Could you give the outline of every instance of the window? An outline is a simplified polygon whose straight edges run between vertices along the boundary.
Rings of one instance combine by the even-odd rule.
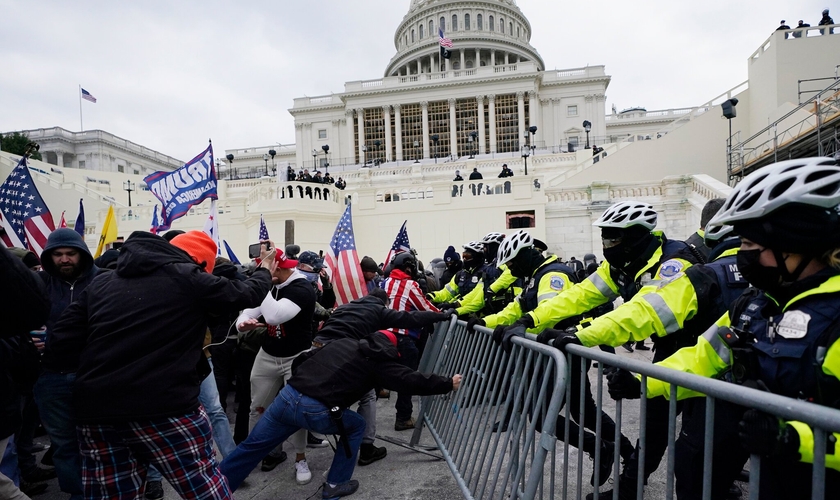
[[[568,106],[567,107],[567,116],[577,116],[578,114],[578,109],[577,105],[570,105]]]
[[[520,38],[521,36],[521,29],[518,25],[517,27],[517,37]]]
[[[430,38],[431,36],[432,38],[434,34],[433,21],[429,21],[429,26],[428,28]]]
[[[579,143],[579,139],[576,135],[572,137],[568,137],[568,145],[576,149],[578,147]]]
[[[443,17],[441,17],[439,21],[439,28],[445,32],[446,29],[445,24],[445,18]]]
[[[490,15],[492,16],[489,16],[489,31],[493,32],[495,31],[494,16]]]
[[[139,175],[140,172],[138,171],[140,170],[134,169],[133,171],[134,175]]]
[[[411,43],[414,43],[415,41],[415,31],[413,28],[411,31]]]
[[[419,37],[421,40],[424,39],[424,26],[425,25],[421,24],[419,26]]]
[[[471,29],[470,24],[470,14],[465,14],[464,17],[464,28],[465,30],[469,30]]]
[[[458,29],[458,19],[457,15],[453,15],[452,18],[452,24],[451,31],[457,31]]]
[[[511,21],[509,24],[509,34],[513,35],[513,25]]]
[[[119,173],[124,173],[125,169],[124,165],[118,165],[117,168]]]
[[[519,212],[508,212],[506,215],[507,228],[510,229],[527,228],[531,228],[535,227],[535,211],[521,211]]]
[[[325,129],[319,129],[318,132],[318,138],[321,139],[327,139],[327,130]]]
[[[503,18],[500,18],[499,21],[499,29],[502,34],[506,33],[505,32],[505,26]]]
[[[86,167],[86,161],[82,160],[81,159],[78,163],[78,168],[81,169],[85,169]]]
[[[477,17],[477,29],[480,30],[478,31],[483,30],[483,18],[482,14],[478,14]]]

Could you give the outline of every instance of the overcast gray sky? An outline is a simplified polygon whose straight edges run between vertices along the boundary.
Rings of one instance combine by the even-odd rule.
[[[78,84],[94,94],[99,103],[84,102],[84,129],[101,129],[186,161],[199,153],[211,137],[218,157],[222,150],[294,142],[293,118],[287,112],[296,97],[342,92],[345,81],[380,78],[394,52],[393,33],[408,9],[410,0],[237,0],[138,0],[133,2],[81,0],[0,0],[3,27],[0,31],[0,132],[56,126],[79,131]],[[613,79],[607,91],[607,107],[645,106],[650,110],[699,105],[747,79],[747,59],[785,18],[792,27],[800,18],[816,26],[827,0],[634,0],[517,0],[519,6],[532,24],[532,45],[540,52],[548,68],[568,68],[603,64]]]

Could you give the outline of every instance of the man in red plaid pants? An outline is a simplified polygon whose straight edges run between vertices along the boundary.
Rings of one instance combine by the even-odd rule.
[[[259,305],[271,288],[271,272],[276,266],[273,252],[265,255],[261,265],[247,281],[233,281],[211,275],[217,251],[214,241],[201,231],[190,231],[167,242],[162,238],[145,232],[134,232],[123,245],[115,271],[98,276],[66,310],[48,338],[47,350],[55,356],[78,364],[72,395],[82,458],[83,491],[85,499],[136,500],[143,498],[147,468],[153,464],[184,499],[232,499],[231,491],[214,458],[209,420],[198,401],[200,381],[211,372],[202,350],[208,312],[225,313]]]

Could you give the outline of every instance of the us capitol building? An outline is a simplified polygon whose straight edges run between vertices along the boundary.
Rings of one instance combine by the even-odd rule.
[[[838,117],[820,109],[838,109],[834,54],[840,53],[840,37],[816,28],[771,33],[747,59],[749,81],[731,83],[731,89],[711,89],[708,102],[679,109],[606,111],[606,94],[611,78],[602,66],[549,70],[531,40],[531,25],[514,0],[411,0],[408,11],[393,35],[396,52],[379,78],[345,83],[343,92],[295,99],[289,112],[295,123],[294,144],[245,147],[218,152],[220,234],[243,259],[249,243],[256,242],[261,214],[277,244],[295,243],[308,250],[326,250],[345,203],[351,203],[358,254],[383,260],[402,222],[407,219],[410,240],[424,262],[441,255],[449,244],[460,245],[492,231],[510,231],[524,227],[549,244],[549,250],[565,258],[600,251],[600,234],[590,226],[606,207],[619,200],[636,199],[652,203],[660,213],[659,228],[673,238],[685,238],[698,228],[700,209],[708,199],[725,195],[739,175],[781,156],[836,152]],[[141,177],[150,170],[171,170],[178,161],[98,130],[78,133],[57,128],[24,131],[40,145],[45,162],[31,162],[33,176],[57,220],[63,209],[71,226],[81,196],[88,211],[87,243],[95,248],[108,204],[116,207],[120,234],[149,229],[156,200],[145,188]],[[347,189],[285,180],[286,168],[320,170],[346,181]],[[179,229],[201,229],[207,219],[208,201],[172,225]],[[801,94],[798,80],[819,79],[822,93]],[[720,103],[737,98],[737,118],[721,118]],[[439,28],[452,40],[451,58],[440,58]],[[0,152],[0,173],[5,179],[18,157]],[[485,176],[482,181],[453,182],[457,170],[466,178],[475,168]],[[498,179],[503,163],[513,169],[514,177]],[[131,207],[122,185],[135,183]],[[810,121],[816,123],[818,142],[809,141]],[[604,148],[596,156],[589,146]]]

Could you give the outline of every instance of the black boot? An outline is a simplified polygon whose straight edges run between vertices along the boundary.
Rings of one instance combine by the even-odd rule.
[[[377,447],[372,443],[362,443],[360,449],[358,463],[361,466],[365,466],[382,459],[387,455],[387,449],[384,447]]]
[[[598,467],[599,473],[599,479],[598,486],[603,486],[609,478],[611,474],[614,462],[615,445],[613,442],[603,441],[601,442],[600,463]],[[590,485],[595,486],[595,474],[594,463],[593,465],[593,472],[590,481]],[[594,462],[595,458],[594,453],[589,453],[590,457]]]

